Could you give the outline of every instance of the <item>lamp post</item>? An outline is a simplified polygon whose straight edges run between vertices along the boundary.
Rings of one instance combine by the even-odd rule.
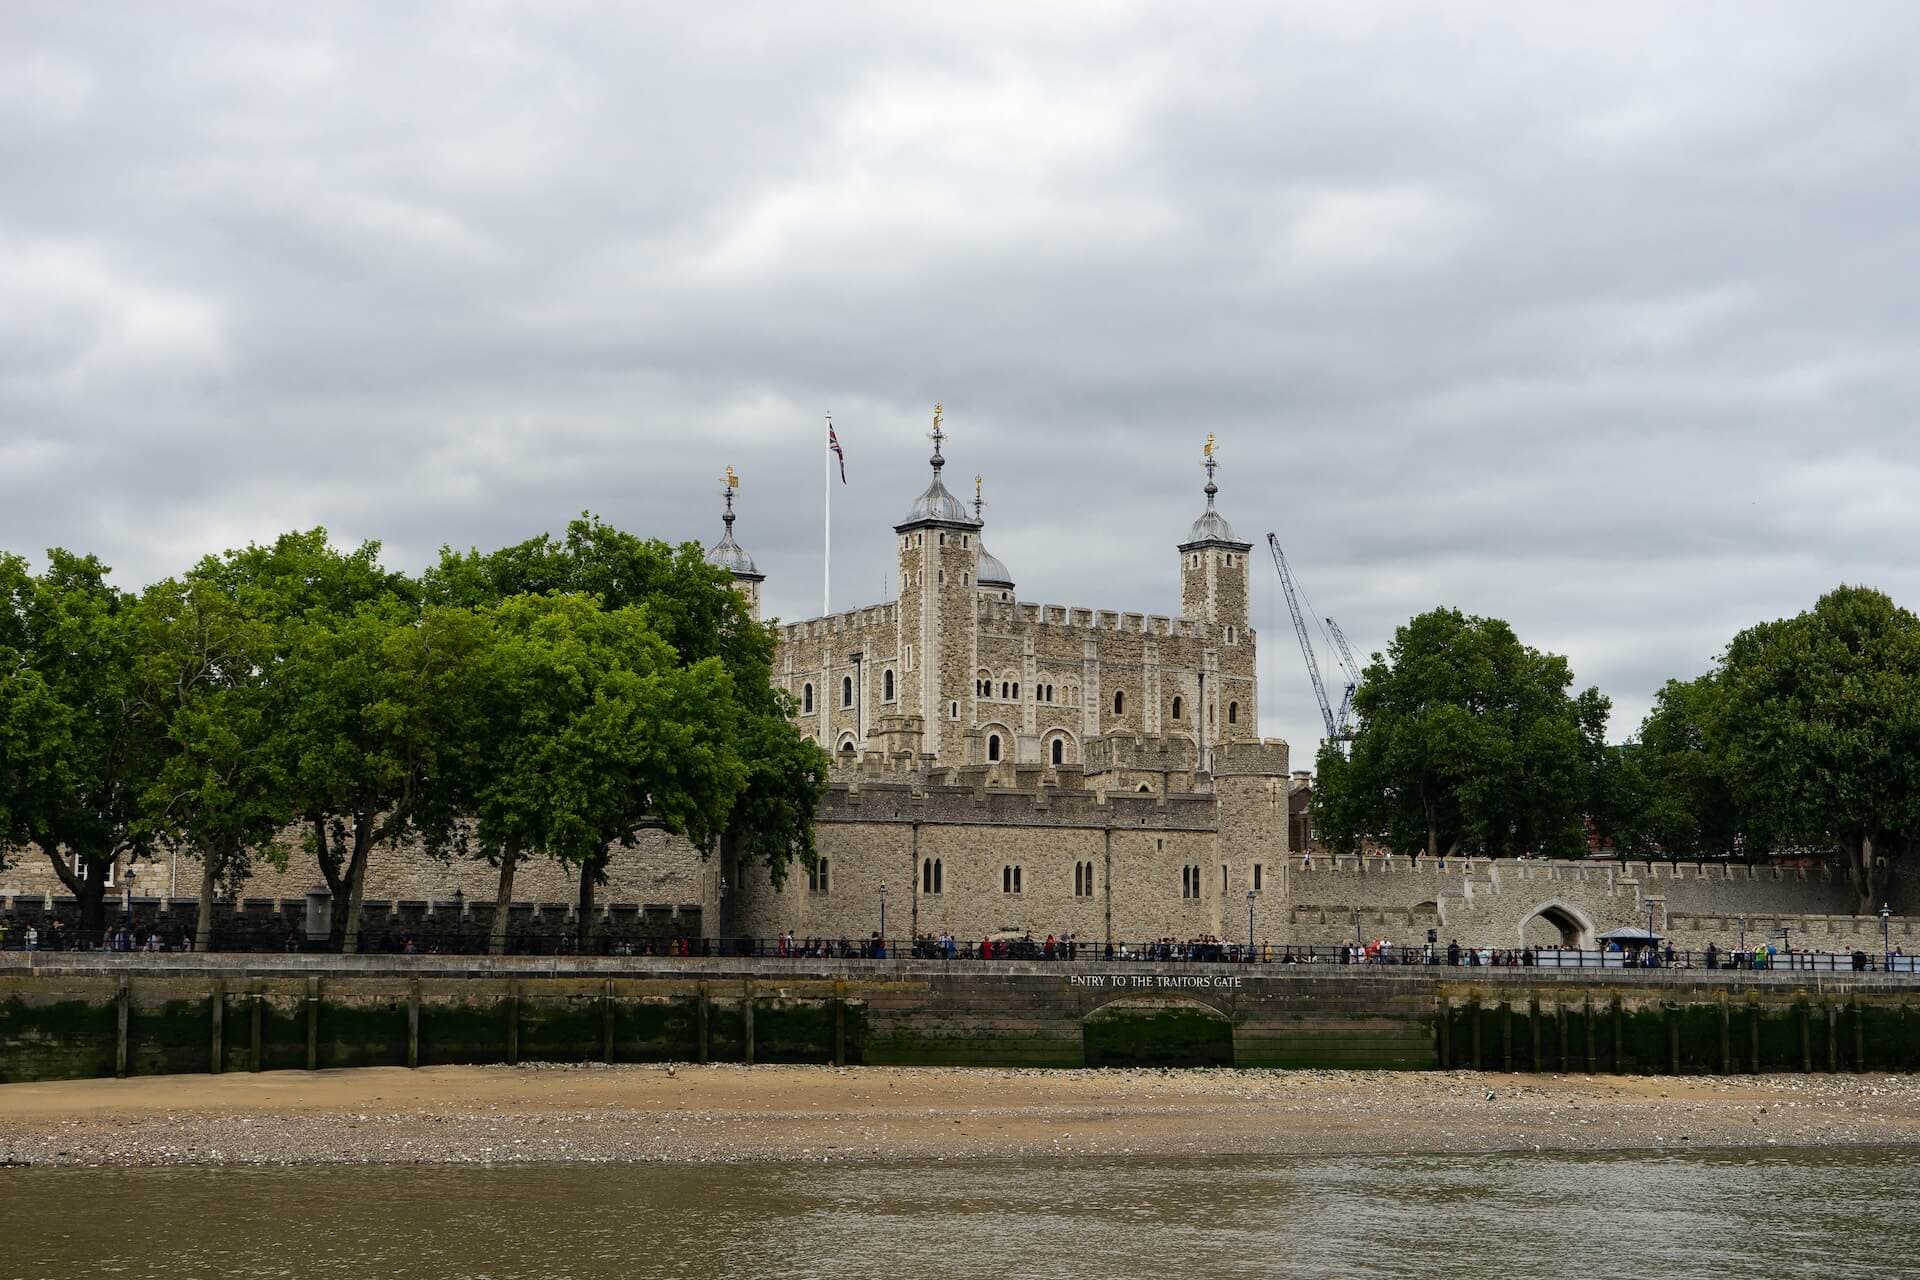
[[[1883,928],[1883,959],[1882,972],[1890,971],[1891,965],[1890,930],[1890,919],[1891,913],[1889,904],[1884,902],[1879,912]]]
[[[464,954],[465,949],[464,936],[465,909],[464,894],[461,889],[456,888],[452,896],[456,911],[456,954]]]
[[[1654,967],[1658,953],[1655,945],[1654,924],[1655,909],[1656,905],[1654,899],[1648,897],[1643,904],[1647,910],[1648,922],[1647,931],[1648,935],[1649,967]]]
[[[879,887],[879,930],[882,947],[886,945],[886,915],[887,887],[885,883],[881,883]]]
[[[1249,889],[1246,894],[1248,917],[1248,961],[1254,960],[1254,928],[1255,890]]]

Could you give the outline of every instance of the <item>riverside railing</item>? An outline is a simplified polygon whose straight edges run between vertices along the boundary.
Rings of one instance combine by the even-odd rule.
[[[521,934],[507,936],[505,955],[565,956],[904,959],[945,961],[958,965],[985,960],[1115,963],[1556,969],[1689,969],[1840,973],[1861,972],[1920,975],[1920,955],[1890,952],[1723,948],[1680,949],[1468,948],[1435,945],[1333,945],[1228,943],[1213,939],[1105,943],[1072,939],[991,938],[964,942],[940,937],[837,939],[812,938],[642,939],[599,937],[583,948],[572,935]],[[32,927],[0,928],[0,951],[95,952],[130,955],[193,952],[192,934],[114,928],[92,932]],[[484,955],[490,940],[483,930],[411,930],[359,935],[358,951],[370,955]],[[325,939],[216,930],[209,952],[327,954],[332,948]]]

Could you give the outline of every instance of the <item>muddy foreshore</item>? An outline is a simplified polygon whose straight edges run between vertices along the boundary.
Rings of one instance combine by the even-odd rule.
[[[0,1166],[578,1163],[988,1159],[1038,1156],[1403,1154],[1523,1150],[1612,1151],[1920,1143],[1920,1078],[1897,1076],[1631,1077],[1454,1073],[831,1068],[791,1066],[531,1066],[295,1072],[0,1085]]]

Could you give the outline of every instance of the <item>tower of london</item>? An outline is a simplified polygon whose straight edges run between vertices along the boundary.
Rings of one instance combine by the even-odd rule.
[[[977,488],[972,510],[948,489],[942,415],[935,409],[930,480],[894,526],[895,599],[779,627],[774,677],[792,697],[800,726],[833,757],[832,784],[817,832],[825,872],[797,873],[777,888],[764,868],[722,868],[734,894],[725,932],[871,933],[882,886],[918,933],[1074,932],[1092,939],[1122,924],[1125,936],[1193,935],[1233,928],[1247,894],[1263,893],[1287,851],[1288,757],[1286,743],[1259,738],[1256,634],[1249,625],[1250,543],[1241,540],[1220,510],[1211,443],[1201,510],[1168,559],[1178,573],[1179,611],[1171,614],[1021,601],[1013,571],[987,548]],[[708,558],[728,570],[758,615],[764,578],[735,537],[730,489],[723,536]]]

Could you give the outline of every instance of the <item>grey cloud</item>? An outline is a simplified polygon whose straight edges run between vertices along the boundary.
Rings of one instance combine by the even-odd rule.
[[[1467,6],[933,6],[245,5],[206,2],[146,9],[24,2],[0,12],[0,166],[25,178],[0,188],[0,547],[98,549],[134,584],[172,571],[201,551],[315,522],[418,568],[443,544],[497,546],[591,509],[646,534],[712,539],[722,464],[745,474],[739,534],[766,572],[772,611],[807,617],[820,605],[820,414],[835,412],[854,484],[835,492],[835,605],[880,599],[891,581],[889,526],[924,481],[929,406],[948,405],[954,487],[985,474],[991,542],[1030,599],[1171,612],[1177,543],[1199,507],[1198,441],[1220,433],[1222,508],[1250,541],[1277,530],[1316,603],[1370,650],[1413,611],[1445,602],[1506,617],[1616,697],[1615,733],[1631,732],[1663,678],[1700,671],[1738,626],[1802,608],[1839,580],[1873,582],[1917,604],[1916,292],[1914,12],[1909,5]],[[1288,624],[1263,568],[1254,613],[1265,635],[1263,724],[1306,751],[1320,732]]]

